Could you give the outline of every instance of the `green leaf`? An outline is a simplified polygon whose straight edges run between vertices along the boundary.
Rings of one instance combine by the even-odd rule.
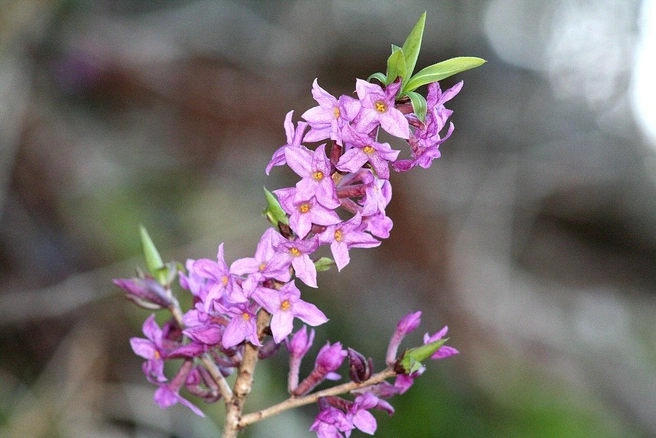
[[[393,52],[388,59],[387,64],[387,78],[385,84],[387,85],[394,82],[398,76],[405,78],[406,73],[406,68],[404,55],[402,49],[399,48]]]
[[[264,211],[264,215],[276,228],[281,221],[284,225],[288,225],[288,218],[286,214],[283,210],[278,200],[274,194],[269,191],[264,187],[265,197],[267,201],[267,206]]]
[[[318,272],[326,271],[332,268],[332,267],[336,265],[336,264],[333,259],[332,259],[328,257],[321,257],[321,258],[314,262],[315,267]]]
[[[410,374],[420,369],[422,365],[421,362],[427,359],[439,349],[449,338],[445,338],[414,348],[408,349],[400,360],[399,365],[402,367],[406,374]]]
[[[375,79],[379,81],[380,83],[385,84],[386,84],[386,77],[383,73],[379,72],[375,73],[374,73],[367,78],[367,81],[371,82],[372,79]]]
[[[412,104],[413,110],[418,119],[423,123],[427,112],[427,103],[425,98],[420,94],[412,91],[405,94],[409,97]]]
[[[406,67],[406,73],[403,78],[410,78],[414,70],[420,50],[425,24],[426,16],[426,12],[424,12],[411,31],[403,45],[402,49],[404,54]]]
[[[161,283],[165,285],[166,279],[166,275],[159,270],[163,265],[162,259],[158,251],[144,226],[140,224],[140,237],[142,249],[147,268],[151,275]]]
[[[444,79],[453,75],[479,66],[487,61],[476,57],[456,57],[434,64],[423,69],[409,79],[403,88],[404,92],[413,91],[421,86]]]

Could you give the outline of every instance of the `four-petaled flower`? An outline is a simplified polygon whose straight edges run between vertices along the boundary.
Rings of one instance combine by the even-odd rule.
[[[273,289],[263,288],[259,288],[254,292],[252,296],[254,300],[268,311],[272,316],[270,326],[275,343],[281,343],[291,332],[293,328],[293,318],[298,318],[305,323],[311,326],[318,326],[328,321],[324,313],[319,310],[315,305],[301,300],[301,293],[292,280],[277,291]]]

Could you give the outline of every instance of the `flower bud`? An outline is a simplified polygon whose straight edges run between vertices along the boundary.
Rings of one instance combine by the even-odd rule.
[[[152,310],[156,310],[170,306],[172,302],[170,292],[165,289],[159,282],[151,278],[131,278],[129,279],[114,279],[113,283],[127,292],[126,298],[132,301],[140,307]]]
[[[348,348],[349,368],[349,375],[352,381],[359,383],[367,380],[371,376],[373,365],[373,361],[370,357],[368,361],[362,354],[351,348]]]

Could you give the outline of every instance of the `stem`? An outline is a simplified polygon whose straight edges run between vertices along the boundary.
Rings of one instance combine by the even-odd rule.
[[[230,399],[226,399],[226,415],[223,434],[223,438],[232,438],[236,437],[239,430],[243,428],[240,423],[243,407],[252,389],[253,375],[258,359],[258,355],[259,347],[254,345],[249,342],[245,342],[242,361],[233,388],[233,395]],[[258,338],[260,341],[265,337],[264,331],[268,327],[271,316],[266,310],[260,309],[257,316],[257,326]]]
[[[292,397],[280,403],[259,411],[242,416],[238,424],[238,428],[243,428],[249,425],[269,417],[273,416],[290,409],[316,402],[321,397],[332,396],[342,394],[356,389],[370,386],[381,382],[397,374],[391,367],[375,374],[365,381],[360,383],[352,382],[347,382],[343,384],[300,397]]]

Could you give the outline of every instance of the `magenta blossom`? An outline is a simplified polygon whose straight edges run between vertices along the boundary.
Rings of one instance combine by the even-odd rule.
[[[301,292],[295,285],[293,280],[277,290],[260,287],[254,292],[252,298],[268,311],[272,316],[270,326],[275,343],[281,343],[292,331],[294,318],[298,318],[305,323],[312,326],[318,326],[328,321],[324,313],[319,310],[315,305],[306,302],[300,299]]]
[[[163,332],[155,321],[155,315],[153,314],[145,320],[142,329],[147,339],[138,338],[134,337],[130,339],[131,346],[135,354],[147,359],[142,368],[148,380],[154,383],[168,381],[163,372],[164,363],[163,361],[166,357],[167,353],[163,343]]]
[[[446,358],[455,355],[460,354],[458,350],[452,347],[446,345],[442,345],[437,351],[430,356],[431,359],[437,360]],[[440,340],[445,336],[448,331],[448,326],[446,326],[432,336],[430,336],[427,332],[424,336],[424,344],[428,344]]]
[[[361,215],[358,213],[347,221],[337,225],[328,226],[326,230],[318,237],[322,244],[330,244],[331,251],[339,272],[350,262],[349,249],[354,247],[365,248],[377,247],[381,243],[370,234],[363,231],[365,227],[362,223]]]
[[[286,149],[285,154],[289,167],[303,178],[296,185],[297,190],[295,196],[295,201],[307,201],[315,197],[320,204],[329,209],[336,209],[340,204],[336,192],[335,185],[331,177],[331,168],[330,161],[326,155],[325,150],[325,144],[321,144],[313,153],[311,153],[299,148],[290,148]]]
[[[344,139],[346,144],[350,147],[340,158],[336,166],[338,170],[353,172],[357,172],[367,161],[381,179],[389,179],[389,163],[395,161],[400,151],[393,150],[388,143],[379,143],[373,140],[368,134],[362,133],[349,126],[344,129]]]
[[[319,86],[316,78],[313,83],[312,92],[314,99],[320,104],[306,111],[301,117],[307,121],[311,128],[305,137],[305,141],[311,142],[322,141],[329,138],[342,145],[341,132],[342,128],[355,118],[360,111],[361,103],[356,99],[344,95],[337,99]]]
[[[341,222],[340,218],[332,209],[328,209],[320,204],[314,197],[309,200],[299,201],[295,200],[296,188],[285,188],[274,191],[279,200],[282,207],[285,212],[290,215],[289,220],[289,225],[299,238],[304,238],[310,232],[313,223],[319,225],[327,226],[337,224]]]
[[[294,269],[296,276],[308,286],[316,288],[317,284],[316,277],[317,273],[316,268],[309,255],[316,251],[319,245],[318,236],[314,236],[310,239],[302,240],[298,239],[291,241],[280,236],[280,239],[275,246],[275,253],[270,262],[271,269],[278,270],[291,265]]]
[[[266,174],[268,175],[273,167],[286,164],[285,151],[287,147],[297,147],[306,148],[301,143],[303,140],[303,135],[307,127],[307,123],[299,121],[295,130],[292,122],[293,110],[286,114],[284,125],[287,139],[287,143],[274,152],[271,160],[266,168]]]
[[[386,86],[384,90],[379,86],[357,78],[356,85],[356,92],[362,104],[362,109],[355,122],[360,132],[370,132],[379,125],[388,133],[399,138],[408,139],[410,130],[408,121],[403,114],[399,110],[395,108],[395,97],[401,85],[401,82],[395,82]]]

